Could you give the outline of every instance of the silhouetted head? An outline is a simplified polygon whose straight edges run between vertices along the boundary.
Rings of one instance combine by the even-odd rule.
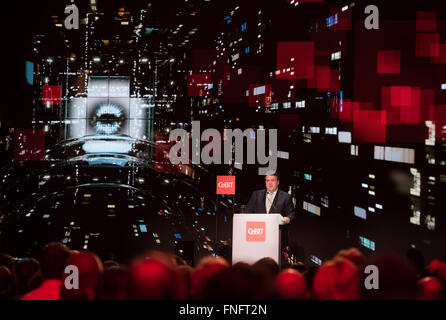
[[[441,261],[437,259],[433,259],[435,260],[432,260],[428,267],[429,273],[434,276],[435,276],[444,281],[446,281],[446,263]]]
[[[441,300],[445,299],[445,295],[443,282],[437,278],[433,277],[425,277],[417,282],[418,291],[417,300]]]
[[[197,268],[199,268],[209,264],[220,264],[229,267],[229,263],[228,262],[225,258],[221,257],[210,256],[206,256],[202,258],[198,261]]]
[[[296,300],[300,300],[309,298],[306,280],[304,276],[299,272],[294,269],[286,269],[276,277],[276,290],[279,298],[283,299]]]
[[[269,257],[266,257],[259,260],[252,265],[253,269],[257,272],[260,272],[262,276],[271,280],[274,280],[280,272],[280,268],[277,262],[273,259]]]
[[[316,298],[322,300],[355,300],[359,298],[359,290],[361,277],[357,267],[354,263],[347,259],[339,257],[335,257],[334,259],[324,263],[317,271],[313,281],[313,293]]]
[[[119,263],[113,260],[107,260],[103,262],[103,263],[104,270],[107,270],[113,267],[118,267],[119,265]]]
[[[77,254],[72,254],[67,261],[67,266],[76,266],[78,270],[79,280],[79,289],[67,289],[65,285],[62,286],[61,295],[61,299],[66,300],[93,300],[96,287],[99,277],[103,271],[102,263],[98,256],[92,252],[88,251],[83,251]],[[64,282],[68,276],[75,274],[76,273],[71,273],[65,274],[64,272]]]
[[[197,267],[192,271],[191,275],[190,290],[190,294],[192,298],[197,299],[203,298],[203,291],[208,282],[213,276],[217,275],[228,268],[229,266],[225,259],[209,256],[201,259]]]
[[[39,261],[33,258],[27,258],[18,262],[16,268],[17,285],[18,295],[23,294],[32,290],[36,288],[36,285],[40,283],[40,281],[36,281],[37,279],[31,280],[35,277],[39,277],[41,279],[40,269],[40,265]]]
[[[2,253],[0,255],[0,266],[4,266],[8,268],[12,273],[15,273],[15,262],[13,257],[8,254]]]
[[[154,259],[162,263],[168,267],[172,269],[174,269],[179,261],[178,258],[180,258],[176,255],[169,252],[166,252],[158,250],[152,250],[145,254],[141,257],[143,260],[148,259]],[[137,261],[142,259],[136,259],[136,261]]]
[[[210,278],[205,287],[201,299],[218,300],[244,300],[263,299],[272,298],[268,295],[270,294],[263,285],[264,283],[258,273],[254,271],[250,265],[243,263],[238,263],[228,268]]]
[[[416,280],[417,282],[415,271],[405,258],[391,253],[385,253],[372,258],[369,264],[377,267],[379,278],[379,289],[370,289],[368,290],[362,285],[361,297],[365,299],[394,300],[415,300],[417,291]],[[368,276],[366,273],[364,279]]]
[[[0,266],[0,300],[9,300],[13,298],[15,286],[15,281],[13,273],[5,266]]]
[[[43,247],[40,261],[42,274],[45,279],[61,279],[63,273],[66,265],[66,261],[70,254],[69,248],[65,245],[59,242],[52,242]]]
[[[37,259],[33,258],[27,258],[18,262],[16,267],[16,271],[17,277],[24,278],[29,278],[35,274],[36,273],[40,271],[40,263]]]
[[[337,255],[338,256],[345,258],[353,262],[358,268],[362,268],[365,264],[365,258],[361,251],[358,249],[353,247],[353,248],[348,249],[339,251]]]
[[[292,269],[293,269],[301,273],[301,274],[305,274],[308,270],[307,266],[302,262],[297,262],[292,264],[291,264],[289,268]]]
[[[95,296],[97,300],[122,300],[126,299],[127,295],[127,269],[119,266],[110,267],[103,272],[99,278],[98,283],[96,287],[96,294]]]
[[[128,285],[128,298],[138,300],[175,300],[180,298],[179,287],[179,278],[177,273],[169,267],[163,263],[154,259],[147,259],[135,265],[129,270]]]

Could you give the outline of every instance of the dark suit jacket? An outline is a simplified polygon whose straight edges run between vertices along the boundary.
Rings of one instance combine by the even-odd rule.
[[[295,217],[295,210],[294,205],[292,201],[292,197],[287,193],[283,191],[278,189],[272,205],[270,209],[270,213],[280,213],[284,217],[288,217],[292,221]],[[266,213],[266,207],[265,203],[266,199],[266,189],[258,190],[253,192],[249,201],[246,208],[246,213]]]

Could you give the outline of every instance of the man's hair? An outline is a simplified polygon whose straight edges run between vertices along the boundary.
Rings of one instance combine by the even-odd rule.
[[[52,242],[43,247],[40,261],[41,265],[42,273],[45,279],[60,279],[64,271],[66,265],[66,261],[70,254],[70,252],[67,246],[59,242]]]
[[[276,176],[277,180],[281,180],[279,178],[279,174],[276,172],[267,172],[265,176],[265,180],[266,178],[266,176]]]

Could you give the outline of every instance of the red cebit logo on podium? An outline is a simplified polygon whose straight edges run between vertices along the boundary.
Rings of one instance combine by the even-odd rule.
[[[264,242],[265,240],[265,222],[250,222],[248,221],[246,225],[246,241],[248,242],[253,241]]]
[[[216,194],[220,194],[231,195],[235,194],[235,176],[217,176],[217,189]]]

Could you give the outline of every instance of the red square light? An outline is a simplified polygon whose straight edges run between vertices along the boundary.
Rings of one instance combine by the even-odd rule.
[[[206,73],[203,73],[199,74],[195,74],[189,75],[188,91],[188,95],[191,97],[204,97],[209,96],[210,92],[209,85],[210,87],[211,81],[211,75]]]
[[[314,76],[314,42],[277,42],[277,62],[276,79],[312,79]]]
[[[399,74],[400,72],[400,51],[396,50],[379,50],[378,52],[377,63],[377,73],[380,74]]]
[[[416,57],[440,57],[440,38],[439,33],[416,33]]]
[[[61,86],[55,85],[44,85],[42,88],[42,103],[46,105],[48,104],[53,105],[60,105],[61,101]]]
[[[419,32],[431,32],[436,31],[437,27],[437,12],[431,11],[425,11],[421,12],[417,12],[416,15],[416,31]]]
[[[358,142],[369,143],[386,143],[386,111],[376,110],[355,110],[353,113],[353,124],[354,140]]]

